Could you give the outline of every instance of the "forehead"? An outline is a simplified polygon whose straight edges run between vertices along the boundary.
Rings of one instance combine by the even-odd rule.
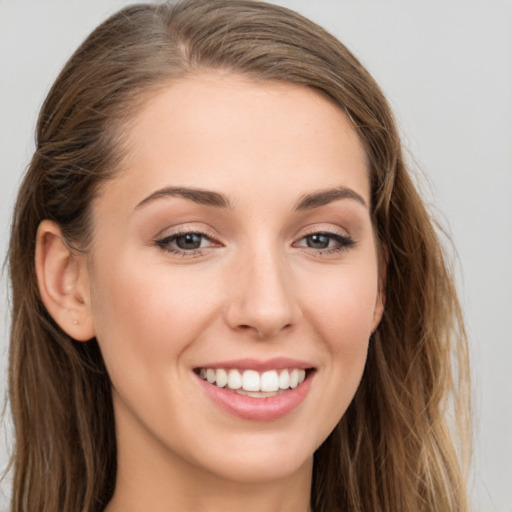
[[[247,77],[217,72],[207,72],[171,82],[149,98],[124,132],[127,150],[122,171],[117,178],[105,184],[108,194],[119,195],[135,204],[153,191],[166,186],[185,186],[206,188],[237,196],[252,189],[260,193],[262,182],[269,194],[276,191],[283,200],[287,194],[296,196],[315,189],[342,186],[354,188],[369,203],[369,183],[365,152],[357,134],[346,115],[330,101],[311,89],[293,84],[253,80]]]

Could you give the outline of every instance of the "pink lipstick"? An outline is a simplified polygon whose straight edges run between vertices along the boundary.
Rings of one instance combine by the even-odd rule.
[[[314,367],[309,363],[302,361],[286,358],[276,358],[264,361],[251,359],[242,359],[212,363],[208,363],[194,369],[200,384],[209,398],[219,406],[231,414],[247,420],[270,421],[285,416],[298,407],[308,394],[315,371]]]

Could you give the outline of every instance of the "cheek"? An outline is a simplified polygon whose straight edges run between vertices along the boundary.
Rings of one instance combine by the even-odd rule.
[[[321,397],[315,417],[322,418],[318,423],[318,440],[322,443],[346,412],[359,386],[366,362],[369,340],[372,329],[377,293],[377,273],[371,259],[357,264],[352,263],[331,269],[323,274],[317,274],[315,280],[316,286],[310,290],[304,302],[304,312],[308,323],[313,329],[316,352],[323,355],[316,379],[321,389]]]
[[[207,286],[198,286],[187,274],[179,269],[172,272],[166,266],[134,265],[127,259],[118,259],[115,268],[111,266],[96,269],[92,300],[92,307],[97,339],[102,349],[106,362],[116,363],[116,359],[120,358],[126,363],[129,359],[134,364],[142,365],[144,361],[150,366],[163,364],[164,355],[176,356],[199,336],[205,320],[213,308],[212,303],[215,299]]]
[[[318,331],[324,334],[323,338],[329,345],[330,350],[335,353],[340,350],[357,349],[361,342],[367,342],[372,330],[375,316],[378,293],[377,273],[374,265],[363,263],[359,265],[349,265],[338,269],[330,275],[316,276],[315,281],[315,286],[311,288],[304,301],[306,305],[304,309]]]
[[[324,353],[326,387],[329,391],[325,396],[326,401],[330,401],[330,410],[325,413],[330,417],[333,425],[337,423],[348,407],[359,385],[366,362],[369,340],[373,328],[378,290],[378,280],[375,260],[369,257],[357,262],[338,267],[329,275],[317,276],[315,288],[308,294],[308,319],[318,336],[317,348]]]

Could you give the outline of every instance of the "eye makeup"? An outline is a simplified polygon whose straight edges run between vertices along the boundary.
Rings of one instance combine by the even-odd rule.
[[[188,257],[201,256],[207,250],[220,245],[219,243],[215,242],[209,234],[196,230],[191,230],[183,229],[155,241],[156,245],[162,250],[174,255]]]
[[[184,228],[177,231],[164,237],[160,238],[155,241],[156,246],[162,250],[173,255],[184,257],[195,257],[200,256],[213,249],[222,246],[212,235],[201,230]],[[308,252],[322,256],[333,255],[347,250],[356,244],[355,240],[349,236],[338,232],[325,230],[311,230],[292,244],[292,246]]]
[[[336,232],[324,231],[312,231],[301,238],[294,246],[303,248],[318,252],[322,255],[333,254],[348,250],[348,249],[357,243],[350,237]],[[305,241],[305,245],[299,243]]]

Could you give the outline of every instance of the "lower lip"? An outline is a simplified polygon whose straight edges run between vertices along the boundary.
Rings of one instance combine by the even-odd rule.
[[[278,419],[284,417],[298,407],[306,397],[311,385],[313,374],[312,372],[299,386],[272,397],[256,398],[238,394],[216,386],[198,377],[199,381],[206,393],[216,404],[229,413],[245,420],[260,421],[269,421]]]

